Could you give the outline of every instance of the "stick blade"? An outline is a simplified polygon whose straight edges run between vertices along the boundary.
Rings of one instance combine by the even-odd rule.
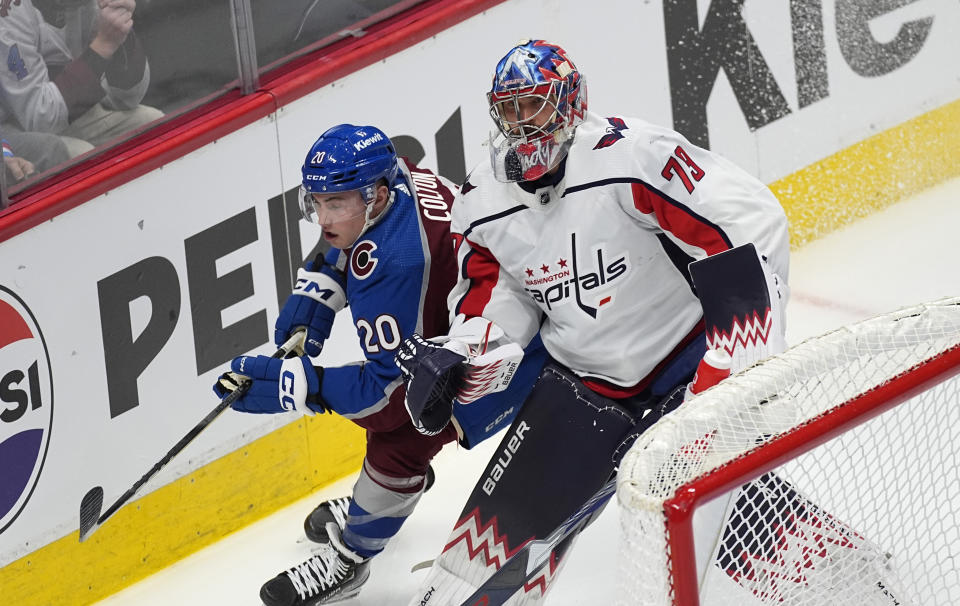
[[[97,486],[86,493],[83,498],[80,505],[80,522],[79,541],[82,542],[95,530],[98,525],[98,521],[102,507],[104,494],[102,487]]]

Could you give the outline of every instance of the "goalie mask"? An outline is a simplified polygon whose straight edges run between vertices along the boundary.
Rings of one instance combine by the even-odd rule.
[[[378,186],[385,185],[391,190],[398,179],[399,165],[394,146],[388,137],[376,127],[342,124],[331,128],[322,134],[311,147],[302,166],[302,180],[299,195],[300,208],[304,218],[310,223],[337,224],[364,215],[365,221],[360,236],[385,214],[386,208],[375,218],[371,218]],[[352,195],[346,196],[333,195],[348,192],[359,192],[359,199]],[[388,206],[392,203],[395,194],[391,191]]]
[[[586,86],[583,78],[562,48],[542,40],[528,40],[513,48],[497,65],[488,99],[490,114],[499,129],[491,135],[490,146],[491,161],[496,179],[505,182],[536,180],[557,166],[568,152],[577,126],[582,123],[587,106]]]

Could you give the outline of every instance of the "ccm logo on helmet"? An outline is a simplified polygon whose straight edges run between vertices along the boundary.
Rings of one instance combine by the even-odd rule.
[[[374,143],[382,141],[384,138],[380,133],[376,133],[375,135],[368,137],[357,142],[353,144],[356,150],[359,151],[365,148]]]

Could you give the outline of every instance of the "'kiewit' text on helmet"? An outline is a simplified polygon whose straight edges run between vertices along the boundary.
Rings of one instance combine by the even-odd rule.
[[[388,188],[392,188],[397,180],[399,172],[398,158],[393,144],[381,130],[372,126],[358,126],[350,124],[341,124],[328,129],[313,144],[307,154],[302,167],[302,177],[299,200],[302,213],[307,221],[316,222],[318,218],[313,198],[314,194],[328,194],[351,191],[359,191],[364,203],[364,209],[369,227],[373,222],[370,218],[378,184],[383,180]]]
[[[497,64],[488,98],[490,114],[498,128],[491,141],[491,159],[496,176],[503,181],[528,181],[537,179],[558,165],[569,149],[576,127],[583,121],[587,106],[587,93],[584,78],[562,48],[543,40],[525,40],[508,52]]]

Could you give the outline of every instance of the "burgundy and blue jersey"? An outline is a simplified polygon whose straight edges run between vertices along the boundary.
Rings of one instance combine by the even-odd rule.
[[[451,182],[402,159],[402,176],[392,190],[394,200],[381,220],[373,226],[348,250],[330,249],[325,261],[344,270],[347,277],[347,302],[365,358],[361,363],[324,369],[321,397],[339,414],[368,429],[385,432],[409,421],[403,402],[405,392],[400,372],[393,359],[401,341],[416,332],[428,337],[445,334],[449,324],[446,298],[456,279],[456,263],[450,235],[450,208],[456,188]]]
[[[416,332],[428,338],[447,334],[451,316],[447,308],[448,295],[457,279],[456,257],[450,232],[450,207],[457,188],[447,180],[406,162],[401,166],[404,177],[393,189],[394,200],[382,219],[371,228],[348,250],[330,249],[325,261],[344,270],[347,276],[347,302],[365,358],[361,363],[324,369],[322,396],[335,412],[370,430],[389,431],[411,421],[404,406],[405,386],[394,358],[401,341]],[[539,339],[533,339],[527,347],[525,358],[508,388],[470,404],[455,406],[454,416],[463,446],[471,447],[509,424],[537,376],[545,358]]]

